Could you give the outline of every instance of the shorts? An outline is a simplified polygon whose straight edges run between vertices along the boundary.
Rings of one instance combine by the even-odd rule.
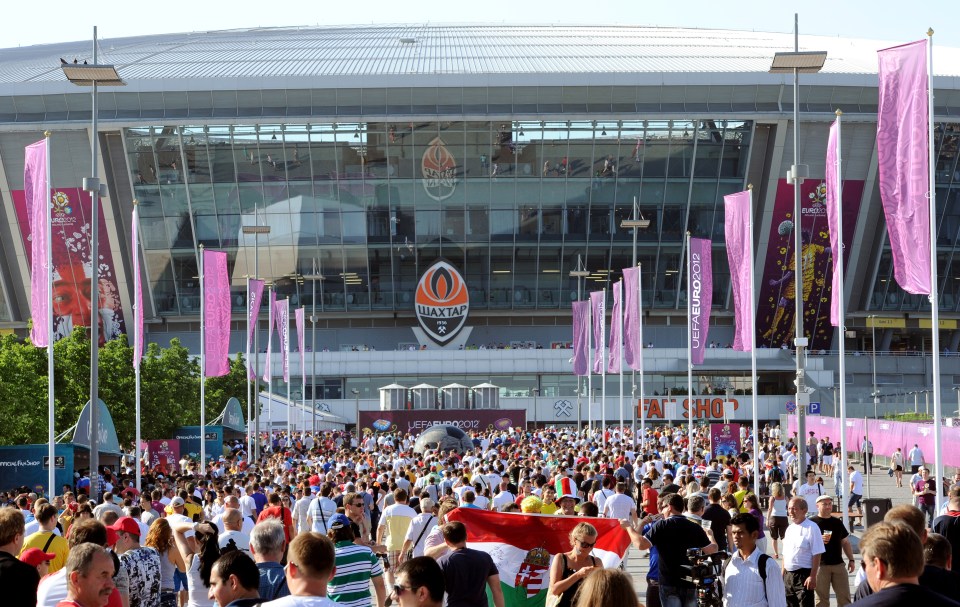
[[[769,535],[772,539],[780,540],[784,539],[786,531],[789,525],[789,521],[788,517],[778,516],[771,517],[771,523]]]
[[[826,466],[832,466],[833,462],[833,456],[831,455],[824,455],[822,458],[822,463]]]
[[[395,551],[387,551],[387,557],[389,561],[389,567],[384,567],[385,573],[389,572],[391,575],[395,573],[399,558],[400,552],[399,550]]]
[[[186,572],[182,572],[175,568],[174,575],[174,592],[188,589],[188,585],[187,576]]]

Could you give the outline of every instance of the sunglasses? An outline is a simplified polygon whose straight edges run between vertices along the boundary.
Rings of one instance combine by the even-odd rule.
[[[581,539],[576,540],[580,543],[583,548],[587,548],[589,549],[594,547],[596,542],[592,543],[588,543]]]
[[[406,587],[398,584],[394,584],[393,587],[394,593],[399,597],[405,589],[412,592],[419,588],[414,586]]]

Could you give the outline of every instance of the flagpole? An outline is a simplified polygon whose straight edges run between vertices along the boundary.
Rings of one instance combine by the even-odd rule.
[[[268,337],[266,363],[268,367],[268,398],[267,409],[268,419],[267,423],[268,437],[268,449],[272,454],[273,450],[273,445],[272,441],[273,431],[272,406],[273,398],[272,388],[273,384],[272,361],[272,339],[274,331],[272,326],[274,322],[273,285],[271,281],[268,294],[268,318],[272,321],[268,323]]]
[[[588,431],[588,436],[592,431],[592,406],[593,402],[592,379],[592,375],[594,374],[593,361],[594,350],[592,346],[593,336],[593,311],[592,298],[589,298],[590,304],[588,307],[589,312],[588,317],[588,338],[587,342],[588,358],[588,390],[587,405],[588,423],[587,427]]]
[[[624,356],[624,325],[623,321],[624,317],[624,307],[625,299],[623,289],[623,283],[621,279],[620,284],[621,306],[620,304],[619,317],[618,347],[619,353],[618,359],[619,375],[619,387],[620,391],[619,398],[619,432],[622,445],[622,441],[624,429],[624,389],[623,378]]]
[[[640,430],[641,439],[640,442],[640,450],[642,451],[644,446],[645,428],[644,389],[644,378],[643,353],[645,346],[643,338],[643,319],[642,296],[642,263],[637,263],[637,270],[638,296],[638,333],[639,349],[638,353],[640,370],[639,371],[639,406]],[[636,433],[634,439],[634,446],[636,452]]]
[[[287,439],[286,443],[289,448],[292,442],[292,412],[293,404],[291,400],[290,363],[290,318],[289,296],[286,302],[286,308],[287,312],[285,320],[285,326],[281,329],[286,332],[285,344],[283,344],[286,352],[284,365],[285,375],[284,379],[286,383],[287,393],[287,417],[286,421]]]
[[[759,483],[759,478],[763,465],[760,459],[760,442],[758,420],[757,373],[756,342],[756,327],[750,326],[751,374],[752,418],[754,458],[754,493],[760,496]],[[748,187],[749,196],[748,217],[748,225],[749,239],[748,250],[750,285],[748,305],[751,313],[750,318],[755,319],[756,310],[755,295],[755,285],[754,234],[754,214],[752,193],[753,187],[751,183]]]
[[[301,402],[301,433],[305,433],[306,419],[306,390],[306,364],[305,366],[306,357],[302,347],[306,340],[298,338],[298,350],[300,351],[302,379]],[[306,329],[306,325],[305,306],[301,305],[301,315],[303,319],[300,329],[298,331],[298,335],[304,333]],[[358,424],[359,427],[359,419]]]
[[[252,452],[252,433],[253,427],[251,422],[251,418],[253,409],[253,388],[252,383],[249,378],[251,366],[251,346],[250,342],[251,330],[251,318],[250,308],[251,304],[250,300],[251,294],[251,278],[248,274],[246,282],[247,332],[246,355],[247,382],[247,458],[249,459]]]
[[[687,326],[688,330],[687,343],[688,365],[688,404],[687,411],[688,425],[689,457],[693,459],[694,449],[693,415],[694,407],[693,399],[692,376],[693,365],[692,360],[692,311],[691,307],[692,301],[692,265],[690,249],[691,243],[691,234],[688,230],[686,234],[687,274]]]
[[[928,28],[927,61],[928,116],[929,190],[930,269],[931,274],[930,283],[931,324],[932,340],[931,344],[934,403],[933,419],[935,462],[935,476],[937,487],[935,504],[938,512],[943,501],[943,492],[940,487],[944,479],[941,427],[942,413],[941,393],[939,331],[939,298],[936,237],[937,233],[935,176],[936,158],[934,143],[934,105],[932,71],[933,56],[932,52],[933,36],[934,30]]]
[[[601,445],[606,448],[606,413],[605,409],[606,401],[606,379],[607,364],[609,357],[608,351],[605,356],[601,361],[601,379],[602,383],[601,390]],[[604,338],[606,315],[606,286],[603,291],[602,307],[600,320],[601,326],[601,333],[599,337],[599,350],[603,355],[606,341]]]
[[[205,352],[205,289],[204,266],[204,244],[199,244],[200,260],[199,269],[201,293],[200,302],[200,377],[201,381],[200,390],[200,430],[199,434],[200,444],[200,462],[199,471],[202,477],[206,467],[205,450],[205,381],[206,375]]]
[[[849,499],[849,486],[847,466],[846,413],[845,326],[844,267],[844,254],[842,202],[842,186],[841,121],[842,111],[838,109],[835,113],[837,126],[836,157],[836,166],[826,168],[835,170],[837,189],[833,196],[836,202],[838,251],[833,251],[836,261],[836,266],[835,270],[838,274],[839,286],[839,292],[832,295],[838,298],[840,335],[839,342],[839,356],[838,365],[840,402],[839,406],[840,422],[840,436],[841,446],[839,460],[841,484],[841,509],[844,527],[849,529],[849,510],[846,506]]]
[[[53,260],[52,249],[51,188],[50,139],[52,132],[44,131],[45,151],[45,190],[43,198],[43,212],[46,243],[44,254],[46,263],[46,291],[45,298],[47,310],[45,321],[47,329],[48,405],[48,474],[49,491],[48,496],[51,500],[56,493],[55,448],[55,435],[54,350],[53,317]]]
[[[140,365],[142,361],[138,359],[142,346],[142,338],[139,319],[142,312],[140,308],[141,278],[139,270],[139,200],[133,199],[133,217],[134,249],[132,253],[134,268],[134,315],[136,326],[134,330],[134,357],[138,363],[134,366],[135,374],[135,451],[136,455],[135,460],[136,471],[135,476],[135,487],[138,493],[141,491],[141,482],[142,478],[141,465],[141,373]]]

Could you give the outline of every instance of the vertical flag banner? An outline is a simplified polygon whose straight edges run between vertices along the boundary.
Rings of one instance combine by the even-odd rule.
[[[467,547],[489,553],[497,567],[506,607],[543,607],[549,588],[549,570],[552,558],[570,550],[569,535],[576,525],[587,520],[596,528],[598,534],[592,553],[600,562],[597,567],[614,568],[621,562],[630,542],[629,537],[616,519],[568,517],[533,514],[500,513],[478,509],[459,508],[446,515],[449,521],[462,521],[467,529]]]
[[[832,325],[838,327],[841,321],[840,300],[839,296],[842,282],[842,277],[838,271],[838,263],[843,251],[840,245],[840,236],[841,191],[836,169],[838,160],[838,134],[839,125],[838,121],[834,121],[829,131],[826,159],[826,194],[825,198],[828,221],[830,244],[833,262],[832,293],[830,315],[830,321]]]
[[[577,301],[572,303],[573,329],[573,371],[576,376],[586,376],[588,372],[589,324],[590,320],[590,301]]]
[[[289,384],[289,298],[282,301],[274,302],[275,320],[278,338],[280,339],[280,349],[283,380]]]
[[[604,367],[605,331],[605,291],[590,292],[591,312],[593,327],[593,336],[595,351],[593,374],[602,374]]]
[[[247,348],[248,353],[251,351],[254,334],[256,330],[261,307],[264,284],[264,280],[253,279],[249,279],[248,315]],[[256,379],[256,372],[248,354],[247,364],[249,380]]]
[[[51,220],[51,202],[50,187],[47,181],[47,143],[45,139],[25,147],[24,194],[27,207],[31,245],[31,285],[30,304],[31,316],[33,321],[30,335],[33,345],[39,347],[48,347],[51,338],[48,334],[48,317],[52,300],[50,285],[51,260],[47,260],[47,251],[48,227]]]
[[[704,359],[706,341],[708,336],[710,315],[712,304],[712,244],[710,240],[690,237],[689,267],[691,286],[691,292],[689,296],[689,311],[691,318],[691,326],[690,335],[693,365],[702,364]]]
[[[295,319],[297,331],[297,340],[300,357],[301,370],[305,370],[305,309],[302,307],[295,309]]]
[[[733,349],[740,351],[749,351],[751,346],[751,333],[753,329],[754,303],[751,297],[750,250],[751,228],[751,193],[746,191],[724,196],[724,213],[725,239],[735,313],[735,327]]]
[[[272,342],[274,330],[275,318],[276,294],[271,288],[269,297],[268,322],[268,340],[265,358],[264,374],[263,379],[266,382],[270,382],[272,377],[272,363],[271,359],[272,351]]]
[[[926,61],[927,41],[919,41],[879,51],[879,91],[877,144],[879,188],[890,241],[896,282],[906,291],[913,294],[927,294],[931,293],[930,226],[929,206],[928,107]]]
[[[624,359],[629,369],[636,371],[642,371],[642,362],[641,350],[643,345],[640,341],[640,317],[641,311],[639,307],[639,267],[623,268],[623,303]]]
[[[614,374],[620,373],[622,368],[621,335],[622,293],[623,281],[619,281],[613,285],[613,303],[611,319],[611,324],[609,344],[609,358],[607,366],[607,373]]]
[[[139,228],[139,206],[135,204],[133,209],[132,226],[132,246],[135,300],[135,333],[133,359],[133,367],[138,370],[143,354],[143,339],[144,335],[142,285],[140,267]]]
[[[230,371],[229,354],[230,322],[231,309],[229,277],[227,271],[227,256],[225,252],[204,250],[203,288],[204,306],[204,346],[206,377],[212,377],[228,375]]]

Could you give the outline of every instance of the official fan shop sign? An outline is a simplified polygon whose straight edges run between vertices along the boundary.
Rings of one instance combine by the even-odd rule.
[[[458,270],[446,260],[440,259],[428,268],[421,277],[417,287],[415,298],[415,311],[420,326],[429,339],[441,346],[448,344],[464,328],[469,312],[469,295],[464,279]]]
[[[18,487],[26,486],[36,491],[46,493],[48,478],[48,444],[38,445],[0,446],[0,486],[10,489]],[[55,480],[57,489],[65,484],[73,485],[74,459],[74,446],[70,444],[56,444],[55,449]]]

